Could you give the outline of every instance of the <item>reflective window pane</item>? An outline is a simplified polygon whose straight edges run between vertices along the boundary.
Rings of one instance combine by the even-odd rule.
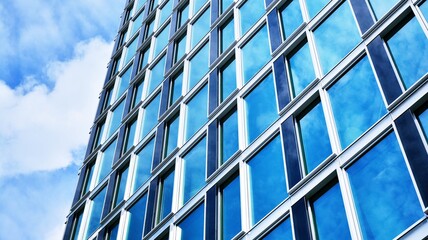
[[[135,161],[134,179],[133,182],[132,193],[134,193],[142,184],[148,180],[151,175],[151,168],[154,150],[154,144],[155,138],[154,138],[148,142],[141,151],[137,153]]]
[[[145,39],[146,39],[153,33],[154,29],[154,18],[149,20],[148,19],[146,26]]]
[[[144,81],[140,81],[142,82],[137,83],[134,90],[134,95],[132,103],[131,109],[135,107],[138,103],[140,103],[143,97],[143,93]]]
[[[180,237],[179,239],[184,240],[203,240],[204,238],[204,204],[201,204],[186,217],[183,221],[178,224],[179,229]]]
[[[366,153],[348,169],[348,174],[361,229],[364,239],[391,239],[414,223],[416,221],[424,216],[405,162],[396,138],[394,133],[391,133]]]
[[[121,75],[119,80],[118,81],[118,87],[116,96],[115,100],[116,99],[123,95],[123,94],[127,89],[129,85],[131,78],[132,70],[132,66],[129,67],[129,68],[125,70],[125,72]]]
[[[282,147],[280,136],[278,135],[265,146],[253,157],[248,161],[250,194],[251,206],[251,220],[252,226],[260,220],[269,212],[287,197],[287,194]]]
[[[137,37],[132,40],[132,41],[128,46],[126,50],[125,59],[124,65],[125,64],[127,64],[132,58],[135,55],[137,47],[138,41],[138,37]]]
[[[420,9],[424,16],[427,21],[428,19],[428,2],[425,1],[421,6],[420,4]]]
[[[303,22],[302,13],[300,7],[299,1],[297,0],[292,0],[287,3],[280,11],[282,26],[283,35],[284,39],[288,38]]]
[[[171,212],[172,208],[173,187],[174,185],[174,171],[173,171],[163,178],[161,180],[159,188],[159,192],[158,199],[159,199],[157,213],[157,224],[161,221]]]
[[[315,41],[322,70],[325,75],[328,72],[354,48],[361,39],[358,29],[349,5],[346,1],[337,9],[314,31]],[[319,1],[310,1],[314,3]],[[340,36],[347,36],[343,37]]]
[[[167,26],[163,28],[163,29],[156,37],[155,44],[154,57],[156,57],[166,46],[168,42],[169,38],[169,33],[170,29],[169,28],[170,24],[167,25]]]
[[[176,115],[167,123],[165,139],[164,152],[164,157],[167,157],[177,146],[178,139],[179,123],[179,115]]]
[[[381,0],[370,0],[368,1],[377,19],[379,19],[385,15],[399,0],[387,0],[389,1]]]
[[[189,66],[189,75],[188,86],[188,90],[192,89],[202,78],[208,71],[209,69],[209,45],[207,42],[199,51],[197,54],[190,59]]]
[[[277,109],[276,96],[274,86],[273,77],[271,73],[265,78],[244,98],[245,104],[246,127],[247,137],[247,143],[249,144],[254,140],[270,125],[278,118],[278,113]]]
[[[180,28],[189,18],[189,10],[188,3],[184,5],[184,7],[179,10],[179,16],[178,20],[179,20],[177,24],[178,27],[176,28]]]
[[[239,9],[240,14],[241,36],[245,34],[261,17],[265,12],[264,0],[247,0]]]
[[[220,53],[222,53],[232,44],[235,39],[234,32],[234,20],[235,19],[231,18],[229,20],[220,27],[220,39],[221,37],[220,46]]]
[[[178,99],[178,98],[182,96],[182,87],[183,77],[183,73],[182,71],[178,73],[180,74],[175,75],[171,81],[170,88],[170,95],[169,106],[170,106],[175,103]]]
[[[289,78],[292,85],[292,91],[295,98],[298,95],[316,78],[315,73],[314,67],[312,63],[311,55],[308,43],[305,42],[299,46],[296,52],[293,53],[289,56],[287,56],[289,74]]]
[[[235,59],[232,59],[224,66],[220,69],[220,102],[223,102],[237,87],[236,78],[237,80],[236,73],[236,63]]]
[[[241,231],[241,216],[240,193],[240,180],[239,175],[229,182],[228,181],[227,185],[222,187],[221,192],[221,212],[220,216],[221,230],[221,235],[220,239],[224,239],[226,240],[231,239]]]
[[[153,91],[163,80],[165,68],[166,59],[166,55],[164,55],[156,64],[151,70],[150,75],[148,89],[148,95],[152,93]]]
[[[92,204],[90,209],[89,216],[87,224],[86,231],[84,239],[88,239],[95,231],[98,227],[99,227],[103,209],[106,192],[107,188],[105,186],[94,198],[92,201]]]
[[[193,1],[193,14],[196,14],[202,7],[207,1],[208,0],[196,0],[198,1]]]
[[[315,196],[311,203],[313,214],[316,235],[318,239],[322,240],[335,239],[339,239],[343,240],[347,239],[351,239],[350,232],[348,226],[347,220],[342,197],[339,184],[336,183],[329,189],[320,196]]]
[[[250,40],[249,42],[245,44],[242,48],[242,57],[243,79],[244,83],[246,83],[266,64],[271,58],[270,49],[270,45],[268,35],[267,27],[265,24]],[[254,61],[255,58],[258,61]]]
[[[114,209],[124,198],[126,186],[128,175],[128,167],[125,167],[127,168],[121,170],[118,174],[116,178],[115,192],[112,204],[112,209]]]
[[[288,218],[285,220],[268,233],[268,234],[261,239],[262,240],[275,240],[279,239],[288,240],[293,240],[292,236],[292,232],[291,223],[289,218]]]
[[[191,31],[191,48],[192,48],[209,32],[210,26],[210,8],[209,8],[204,11],[204,12],[196,21],[196,22],[192,24]]]
[[[102,153],[101,162],[100,164],[98,177],[97,182],[98,183],[106,177],[111,170],[111,168],[113,161],[116,148],[117,139],[116,138]]]
[[[233,0],[220,0],[220,6],[221,4],[220,12],[221,10],[220,14],[226,11],[230,5],[235,1]]]
[[[118,222],[116,223],[107,230],[106,237],[105,239],[108,240],[117,240],[118,238],[118,234],[119,224]]]
[[[84,212],[78,212],[74,219],[72,230],[70,236],[70,240],[78,240],[78,236],[79,236],[81,229],[80,231],[82,221],[83,213]]]
[[[306,0],[306,6],[307,6],[310,18],[312,18],[325,6],[331,1],[329,0],[316,0],[318,1],[310,0]]]
[[[127,226],[126,225],[125,239],[128,240],[141,240],[143,231],[145,217],[146,209],[147,196],[143,195],[128,211]]]
[[[133,36],[141,26],[143,21],[143,14],[141,14],[143,13],[139,14],[137,18],[133,21],[132,25],[132,29],[130,33],[130,36]]]
[[[387,40],[387,44],[402,81],[406,89],[410,87],[420,78],[428,72],[428,39],[415,17],[414,17],[409,21],[403,27],[389,39]]]
[[[425,135],[426,140],[428,140],[428,109],[425,110],[418,116],[419,122],[423,131]]]
[[[173,4],[173,0],[169,0],[162,8],[160,13],[159,20],[159,26],[164,23],[167,18],[172,14]]]
[[[85,178],[84,183],[82,187],[81,197],[85,195],[90,189],[92,180],[95,167],[95,164],[93,163],[89,164],[88,163],[87,168],[85,174]]]
[[[94,141],[92,149],[93,150],[99,146],[102,142],[103,139],[102,139],[104,131],[105,121],[101,121],[103,122],[98,123],[96,130]]]
[[[174,62],[176,62],[180,60],[184,55],[186,52],[186,45],[187,35],[183,35],[182,37],[178,38],[178,39],[175,44],[175,51]]]
[[[140,137],[140,140],[144,138],[156,125],[158,121],[159,109],[161,95],[160,93],[154,97],[151,101],[144,109],[143,115],[143,119]]]
[[[135,133],[136,129],[137,122],[136,120],[138,119],[134,119],[131,123],[128,124],[126,131],[125,140],[124,144],[123,153],[127,152],[130,148],[134,146]]]
[[[305,165],[306,173],[310,172],[314,169],[329,156],[331,155],[332,149],[330,143],[326,124],[322,107],[321,102],[318,102],[303,113],[303,116],[299,116],[297,120],[298,122],[300,137],[301,147],[301,151],[303,156],[303,160]]]
[[[373,72],[367,57],[366,56],[344,75],[327,91],[329,95],[332,109],[341,145],[344,149],[384,115],[386,114],[386,109],[382,98]]]
[[[208,85],[205,85],[187,104],[187,109],[185,133],[185,138],[187,141],[191,137],[206,123],[208,119],[207,115],[208,97]]]
[[[191,198],[205,185],[206,165],[206,139],[204,138],[197,143],[183,158],[182,189],[183,187],[181,196],[183,205]]]
[[[120,126],[124,110],[125,101],[123,100],[122,100],[111,113],[110,124],[108,133],[108,137],[110,137],[118,128]]]
[[[141,53],[140,62],[139,71],[141,71],[148,63],[150,52],[150,47],[148,47],[144,49]]]
[[[238,131],[238,119],[236,109],[235,109],[225,117],[225,118],[221,120],[220,125],[220,165],[227,161],[239,148]]]

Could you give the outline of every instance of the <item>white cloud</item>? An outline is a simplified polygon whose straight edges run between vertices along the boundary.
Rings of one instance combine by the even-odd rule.
[[[101,89],[106,71],[107,62],[111,52],[112,44],[98,38],[77,44],[72,60],[62,62],[52,62],[47,67],[47,76],[54,85],[52,91],[37,79],[29,77],[13,90],[2,81],[0,81],[0,130],[0,176],[30,173],[36,171],[48,171],[66,167],[72,163],[74,154],[84,149],[89,137],[88,132],[92,123],[98,101],[98,95]]]

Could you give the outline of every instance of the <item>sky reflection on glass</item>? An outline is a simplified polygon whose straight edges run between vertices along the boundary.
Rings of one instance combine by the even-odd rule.
[[[258,21],[265,12],[264,0],[247,0],[239,9],[240,13],[241,35],[242,36]]]
[[[142,231],[143,231],[146,208],[147,197],[148,196],[144,195],[128,210],[128,218],[125,237],[126,240],[141,240],[142,236]]]
[[[126,65],[132,58],[135,55],[137,47],[138,42],[138,38],[137,36],[127,48],[125,58],[124,64]]]
[[[222,190],[222,196],[221,221],[220,219],[221,225],[221,239],[227,240],[232,238],[241,231],[241,217],[240,194],[240,179],[238,175],[229,183]]]
[[[282,147],[280,136],[278,135],[253,157],[248,161],[249,177],[249,182],[251,205],[251,220],[252,226],[260,220],[269,212],[288,196],[287,194]]]
[[[221,40],[220,49],[220,53],[224,52],[233,42],[235,40],[234,31],[234,18],[230,18],[221,28],[220,30]]]
[[[428,39],[421,28],[416,18],[414,17],[387,41],[392,57],[401,77],[406,89],[412,85],[420,78],[428,72]]]
[[[166,55],[164,55],[156,64],[151,70],[150,75],[148,90],[148,91],[147,95],[151,94],[153,91],[163,80],[165,68],[166,59]]]
[[[191,48],[192,48],[197,45],[200,41],[208,32],[210,28],[210,8],[209,8],[204,11],[204,12],[196,21],[191,27],[192,31],[191,40]]]
[[[361,40],[361,38],[348,2],[345,2],[337,9],[314,31],[315,41],[321,66],[324,74],[328,72],[356,46]],[[314,3],[319,1],[310,1]],[[345,36],[347,37],[340,37]]]
[[[329,95],[332,109],[342,148],[346,147],[364,132],[384,115],[386,114],[386,109],[382,98],[373,72],[367,57],[367,56],[362,59],[348,72],[343,76],[327,91]]]
[[[204,204],[201,204],[192,212],[180,223],[178,225],[181,231],[180,238],[182,240],[203,240],[204,238]]]
[[[135,162],[134,173],[134,180],[132,189],[132,193],[134,193],[151,175],[151,167],[154,149],[154,144],[155,138],[154,138],[149,141],[139,153],[137,153]]]
[[[221,67],[220,74],[220,102],[222,102],[235,90],[237,86],[236,81],[236,62],[234,58],[233,60],[228,62],[222,69]]]
[[[171,15],[173,7],[173,3],[172,5],[173,0],[170,0],[162,7],[161,12],[159,19],[159,26],[163,23],[164,23],[167,18]]]
[[[144,109],[142,125],[140,137],[140,140],[144,138],[156,125],[158,121],[159,110],[160,100],[160,93],[154,97],[154,98]]]
[[[247,133],[247,143],[249,144],[257,138],[274,120],[278,118],[278,113],[277,109],[276,96],[274,86],[273,78],[272,74],[270,74],[258,84],[244,99],[245,103],[246,129]]]
[[[239,147],[238,132],[238,119],[236,110],[232,110],[234,111],[224,119],[222,120],[221,125],[221,132],[220,136],[221,138],[220,142],[221,146],[221,155],[220,164],[222,164],[226,161],[237,151]]]
[[[205,124],[208,119],[207,116],[208,94],[208,85],[205,85],[189,102],[187,105],[186,128],[185,140],[188,140],[192,136]]]
[[[186,203],[189,199],[193,197],[205,184],[206,160],[206,139],[204,138],[198,142],[183,158],[183,164],[182,181],[183,185],[182,200],[182,204]]]
[[[426,0],[420,7],[420,9],[422,12],[426,20],[428,20],[428,3]]]
[[[159,191],[161,192],[159,197],[160,199],[160,203],[157,222],[158,223],[161,221],[171,212],[172,208],[173,193],[174,181],[174,171],[173,171],[166,176],[161,184],[162,189]]]
[[[90,212],[86,230],[85,237],[83,238],[87,239],[89,238],[91,234],[95,232],[95,231],[99,226],[101,218],[102,211],[103,209],[106,192],[107,188],[105,186],[95,197],[92,201],[92,205],[90,209]]]
[[[70,239],[73,240],[78,240],[78,237],[80,233],[81,224],[82,222],[83,212],[80,212],[75,218],[75,222],[73,228]]]
[[[110,125],[107,138],[109,138],[117,129],[120,126],[123,114],[125,102],[123,99],[116,107],[113,111],[112,114],[110,122]]]
[[[424,216],[411,179],[394,133],[391,133],[364,155],[347,170],[348,174],[362,233],[365,239],[391,239],[407,228],[416,221]]]
[[[137,18],[133,21],[132,28],[131,33],[130,31],[130,36],[133,36],[141,26],[143,21],[143,15],[145,14],[141,13],[140,13]]]
[[[307,6],[310,18],[313,18],[317,13],[321,11],[322,8],[330,2],[330,0],[306,0],[306,6]]]
[[[127,181],[128,173],[128,167],[126,167],[123,171],[119,173],[118,178],[119,176],[119,179],[117,183],[118,184],[116,187],[116,194],[112,205],[112,209],[118,205],[124,198],[126,185]]]
[[[208,0],[195,0],[197,1],[193,1],[193,14],[196,14],[202,7],[207,1]]]
[[[291,223],[289,218],[287,218],[281,223],[277,226],[265,236],[260,240],[276,240],[280,239],[285,240],[293,240],[292,233]]]
[[[177,114],[170,122],[168,122],[166,133],[166,140],[165,144],[164,157],[168,156],[177,146],[178,139],[179,117]]]
[[[143,94],[144,81],[140,81],[142,82],[137,83],[136,88],[134,94],[135,94],[132,104],[132,108],[133,108],[142,100]]]
[[[131,79],[132,70],[132,66],[130,66],[121,76],[119,82],[118,90],[117,91],[116,97],[115,99],[119,98],[127,89],[129,85],[129,83]]]
[[[220,3],[221,1],[221,6],[220,10],[221,10],[220,14],[226,11],[229,6],[235,1],[233,0],[221,0]]]
[[[176,62],[181,59],[184,55],[186,51],[186,45],[187,35],[183,35],[176,43],[176,48],[175,53],[174,62]]]
[[[182,70],[179,74],[174,77],[171,83],[171,93],[169,105],[171,105],[177,101],[180,96],[181,98],[182,92],[182,84],[183,78],[183,74]]]
[[[312,62],[309,46],[306,41],[297,51],[289,57],[287,57],[289,69],[289,75],[292,86],[293,93],[294,97],[300,94],[315,78],[315,71]]]
[[[126,132],[125,148],[123,149],[123,153],[127,152],[134,144],[135,135],[136,127],[136,122],[137,124],[136,118],[133,122],[128,125],[127,134]]]
[[[418,117],[419,121],[425,136],[425,137],[428,142],[428,109],[424,110]]]
[[[283,35],[284,39],[288,38],[302,23],[303,22],[302,13],[300,7],[299,1],[297,0],[291,0],[280,12],[281,19],[282,25]]]
[[[369,0],[370,5],[377,19],[379,19],[385,15],[398,1],[399,0],[390,0],[386,1],[384,0]]]
[[[209,67],[209,45],[207,42],[199,51],[190,61],[189,68],[189,73],[188,90],[192,89],[202,78],[207,72]]]
[[[168,43],[169,38],[170,24],[169,24],[165,27],[164,27],[160,34],[156,36],[155,45],[154,55],[152,56],[156,57],[165,47]]]
[[[116,147],[117,139],[113,141],[102,154],[100,167],[97,182],[97,184],[106,177],[111,170],[111,168],[113,161],[115,151]]]
[[[116,223],[114,225],[110,227],[107,237],[107,240],[117,240],[118,238],[118,231],[119,225],[120,224]]]

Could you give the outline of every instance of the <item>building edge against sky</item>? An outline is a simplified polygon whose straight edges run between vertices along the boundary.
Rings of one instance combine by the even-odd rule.
[[[425,239],[428,234],[428,1],[410,0],[335,0],[329,1],[291,0],[127,0],[105,81],[73,202],[65,227],[64,239],[280,239],[409,239]]]

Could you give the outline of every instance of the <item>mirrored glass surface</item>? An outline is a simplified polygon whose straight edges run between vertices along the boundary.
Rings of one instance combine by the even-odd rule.
[[[128,215],[125,235],[125,239],[128,240],[141,240],[144,226],[144,224],[146,209],[147,196],[143,195],[128,211]]]
[[[189,199],[193,197],[205,184],[206,166],[206,140],[207,139],[203,138],[183,157],[183,162],[182,183],[183,188],[181,196],[182,196],[182,204],[186,203]]]
[[[226,11],[230,5],[235,1],[233,0],[220,0],[221,7],[220,10],[221,11],[220,14]]]
[[[122,118],[124,110],[125,101],[123,99],[116,107],[112,112],[111,114],[109,130],[107,136],[108,134],[108,138],[117,130],[121,123]]]
[[[165,27],[164,27],[162,31],[156,36],[154,53],[154,57],[156,57],[166,46],[168,42],[169,38],[170,24],[169,24]]]
[[[129,85],[131,79],[132,69],[132,65],[125,70],[125,71],[120,77],[120,78],[118,81],[118,87],[116,96],[115,100],[116,99],[123,95],[123,94],[127,89]]]
[[[179,38],[176,42],[175,49],[175,53],[174,62],[176,62],[182,58],[186,52],[186,45],[187,35],[183,35],[183,36]]]
[[[310,0],[306,0],[306,4],[308,11],[310,19],[311,18],[313,18],[317,13],[321,11],[322,7],[323,8],[331,1],[329,0],[316,0],[318,1]]]
[[[201,204],[186,217],[183,221],[178,224],[179,229],[180,237],[181,240],[203,240],[204,238],[204,204]]]
[[[424,16],[427,21],[428,21],[428,3],[426,0],[421,6],[420,4],[420,9]]]
[[[138,103],[140,103],[143,98],[143,93],[144,81],[141,81],[136,84],[134,91],[134,96],[132,104],[131,109],[135,107]]]
[[[132,25],[132,29],[130,33],[130,36],[133,36],[137,31],[138,30],[139,30],[142,24],[143,20],[143,15],[144,14],[140,13],[137,18],[133,21]]]
[[[204,11],[204,12],[196,21],[196,22],[191,25],[191,49],[199,43],[204,36],[209,32],[210,26],[210,8],[209,8]],[[198,1],[201,2],[203,1]]]
[[[420,113],[418,117],[419,121],[420,124],[425,136],[425,137],[428,142],[428,109],[427,109]]]
[[[236,77],[236,63],[235,59],[232,59],[223,67],[220,70],[220,102],[222,102],[237,88]]]
[[[360,226],[364,239],[391,239],[414,223],[416,221],[424,216],[404,159],[394,133],[390,133],[381,141],[359,159],[347,170]]]
[[[138,43],[138,37],[137,37],[132,40],[132,41],[128,46],[126,50],[125,58],[124,62],[125,66],[133,57],[135,55]]]
[[[308,43],[304,42],[298,46],[297,51],[287,56],[289,78],[292,85],[292,90],[294,98],[301,93],[316,77],[314,67],[312,62],[311,55]]]
[[[144,183],[148,180],[151,175],[151,168],[154,150],[154,144],[155,138],[153,138],[145,145],[141,151],[137,153],[135,161],[133,181],[132,193],[133,193]]]
[[[163,24],[168,17],[172,14],[173,4],[173,0],[169,0],[162,8],[160,13],[159,20],[159,26]]]
[[[277,226],[261,239],[262,240],[275,240],[279,239],[288,240],[293,240],[292,233],[291,223],[289,218],[287,218],[281,223]]]
[[[134,144],[135,135],[137,119],[135,119],[130,123],[128,124],[126,133],[125,142],[124,146],[123,153],[127,152]]]
[[[113,164],[114,155],[116,148],[117,139],[116,138],[102,153],[101,162],[100,164],[97,182],[97,184],[106,177],[111,170],[112,162]]]
[[[142,54],[140,58],[140,62],[139,71],[140,71],[148,64],[150,52],[150,47],[148,47],[144,49],[141,54]]]
[[[231,239],[241,231],[241,217],[240,194],[240,180],[239,176],[237,176],[224,186],[221,191],[221,217],[220,221],[221,225],[221,239],[227,240]]]
[[[195,15],[202,7],[207,1],[208,0],[196,0],[198,1],[193,1],[193,14]]]
[[[88,192],[89,192],[91,184],[94,171],[95,167],[95,164],[93,163],[89,164],[88,164],[85,175],[86,173],[84,184],[82,188],[81,197],[87,193]]]
[[[115,223],[114,225],[109,228],[107,233],[106,240],[116,240],[118,239],[118,235],[119,223]]]
[[[148,87],[148,91],[147,95],[150,95],[153,91],[163,80],[165,68],[166,59],[166,55],[164,55],[156,64],[151,70],[150,75],[149,83]]]
[[[178,27],[176,28],[180,28],[189,18],[189,9],[188,4],[185,4],[184,7],[179,10],[179,21],[177,25]]]
[[[162,181],[160,185],[159,196],[159,200],[157,223],[161,221],[171,212],[172,208],[172,202],[174,182],[174,171],[172,171],[172,172],[162,179]]]
[[[161,95],[159,92],[144,109],[143,116],[143,120],[141,129],[140,140],[144,138],[156,125],[158,122],[159,108]]]
[[[79,212],[76,216],[74,220],[72,231],[70,235],[71,236],[70,239],[73,240],[78,240],[78,235],[79,237],[81,227],[83,212]]]
[[[370,0],[368,1],[376,17],[376,19],[379,19],[385,15],[399,0],[387,0],[389,1],[381,0]]]
[[[164,149],[164,157],[167,157],[177,146],[178,139],[179,121],[179,115],[176,115],[167,123],[166,136],[165,144]]]
[[[287,39],[303,22],[302,13],[300,7],[299,1],[297,0],[292,0],[287,3],[282,8],[280,11],[283,35],[284,39]]]
[[[185,138],[187,141],[191,137],[206,123],[208,119],[207,115],[208,97],[208,85],[206,85],[187,103],[186,126],[186,131]]]
[[[220,53],[222,53],[233,43],[235,39],[234,32],[234,20],[235,19],[231,18],[221,26],[220,31],[221,42],[220,43]]]
[[[209,67],[209,45],[207,42],[199,51],[197,54],[190,59],[189,66],[189,75],[188,86],[188,90],[192,89],[202,78],[207,72]]]
[[[221,120],[220,125],[220,165],[227,161],[239,148],[238,129],[238,118],[237,113],[235,108],[231,113],[227,114],[225,118]]]
[[[112,209],[113,209],[123,200],[124,200],[126,186],[128,175],[128,167],[127,167],[121,171],[118,175],[116,181],[116,186],[115,193],[112,205]]]
[[[88,239],[95,231],[95,230],[99,227],[103,209],[106,192],[107,188],[105,187],[93,198],[89,214],[89,216],[87,224],[86,231],[84,239]]]
[[[247,0],[239,9],[240,16],[241,36],[242,36],[258,21],[265,12],[264,0]]]
[[[178,99],[178,98],[182,96],[182,87],[183,77],[183,73],[182,71],[180,72],[176,76],[175,75],[171,81],[170,89],[170,97],[169,106],[170,106],[175,103]]]

